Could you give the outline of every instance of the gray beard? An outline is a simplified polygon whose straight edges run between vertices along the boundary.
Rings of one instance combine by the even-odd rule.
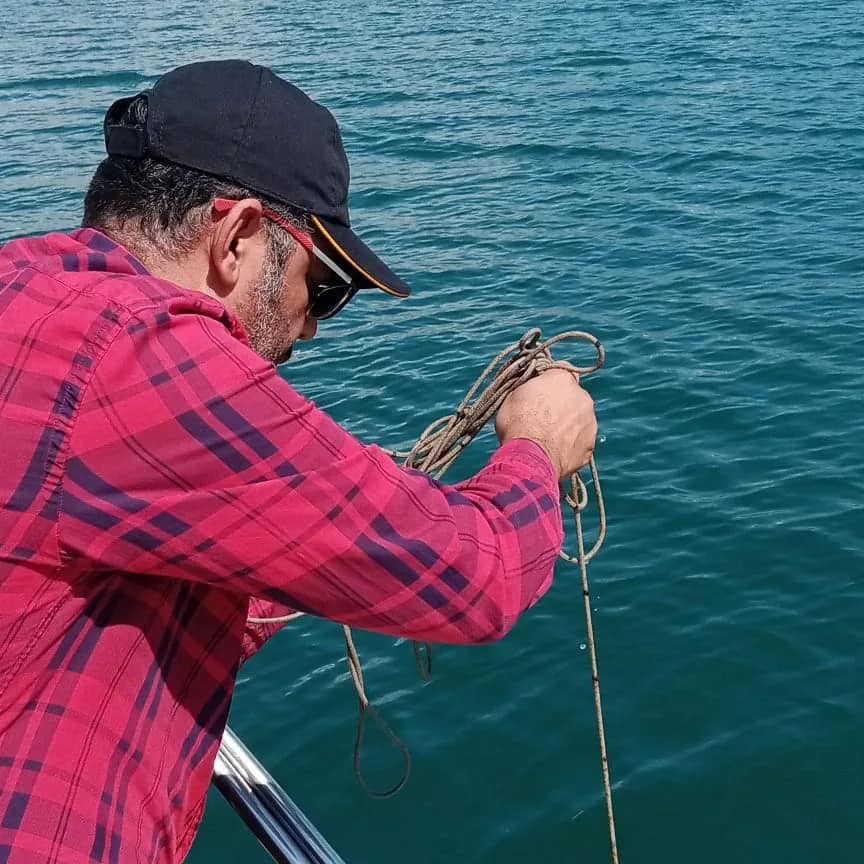
[[[284,315],[281,302],[284,289],[284,279],[281,270],[277,270],[272,255],[268,255],[259,280],[252,292],[249,302],[244,307],[240,316],[244,323],[251,348],[264,359],[278,365],[287,361],[293,350],[293,344],[286,341],[286,334],[290,331],[292,320]]]

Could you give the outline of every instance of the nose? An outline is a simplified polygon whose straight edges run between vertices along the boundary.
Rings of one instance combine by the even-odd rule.
[[[309,340],[313,339],[317,332],[318,326],[318,321],[310,316],[306,316],[302,330],[299,338],[302,340]]]

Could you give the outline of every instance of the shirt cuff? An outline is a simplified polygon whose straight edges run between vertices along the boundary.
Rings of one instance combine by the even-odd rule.
[[[490,464],[520,465],[523,469],[520,473],[524,473],[525,467],[531,470],[530,478],[542,483],[546,487],[551,490],[557,490],[559,483],[557,472],[547,453],[541,446],[531,439],[516,438],[509,441],[498,449],[490,460]]]

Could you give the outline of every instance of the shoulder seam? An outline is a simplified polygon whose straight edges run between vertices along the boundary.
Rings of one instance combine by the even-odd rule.
[[[126,313],[125,317],[116,321],[114,332],[104,345],[98,357],[94,361],[88,372],[87,378],[82,384],[74,413],[70,421],[67,434],[64,438],[58,457],[60,472],[60,479],[58,484],[57,517],[55,524],[55,540],[57,545],[58,563],[58,569],[71,565],[71,561],[64,555],[60,526],[62,516],[68,456],[71,445],[72,437],[76,429],[81,407],[99,365],[116,340],[124,330],[130,318],[136,317],[133,312],[121,304],[109,299],[106,304],[108,308],[112,307],[117,308]]]
[[[91,296],[96,289],[111,279],[130,280],[145,279],[157,282],[165,282],[157,277],[122,273],[102,273],[100,277],[84,287],[73,284],[62,277],[63,270],[59,273],[50,273],[33,262],[28,261],[20,271],[31,270],[43,277],[48,279],[81,296]],[[133,310],[130,306],[114,298],[106,298],[106,303],[114,305],[132,314]],[[142,296],[141,310],[155,308],[160,301]],[[138,303],[134,307],[138,309]]]

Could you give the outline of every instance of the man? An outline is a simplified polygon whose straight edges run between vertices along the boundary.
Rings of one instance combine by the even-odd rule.
[[[473,643],[497,639],[548,589],[562,538],[557,479],[588,460],[597,433],[591,400],[569,372],[547,372],[511,394],[496,420],[502,445],[482,472],[455,487],[399,467],[377,448],[362,445],[286,384],[273,367],[360,291],[373,288],[404,297],[410,289],[351,232],[347,207],[348,167],[336,122],[328,111],[267,69],[233,61],[188,65],[163,76],[149,92],[114,103],[105,119],[106,158],[98,167],[85,200],[84,229],[11,242],[0,250],[0,420],[4,457],[0,500],[0,862],[181,862],[197,830],[239,667],[277,628],[246,625],[246,618],[294,609],[379,632],[438,642]]]

